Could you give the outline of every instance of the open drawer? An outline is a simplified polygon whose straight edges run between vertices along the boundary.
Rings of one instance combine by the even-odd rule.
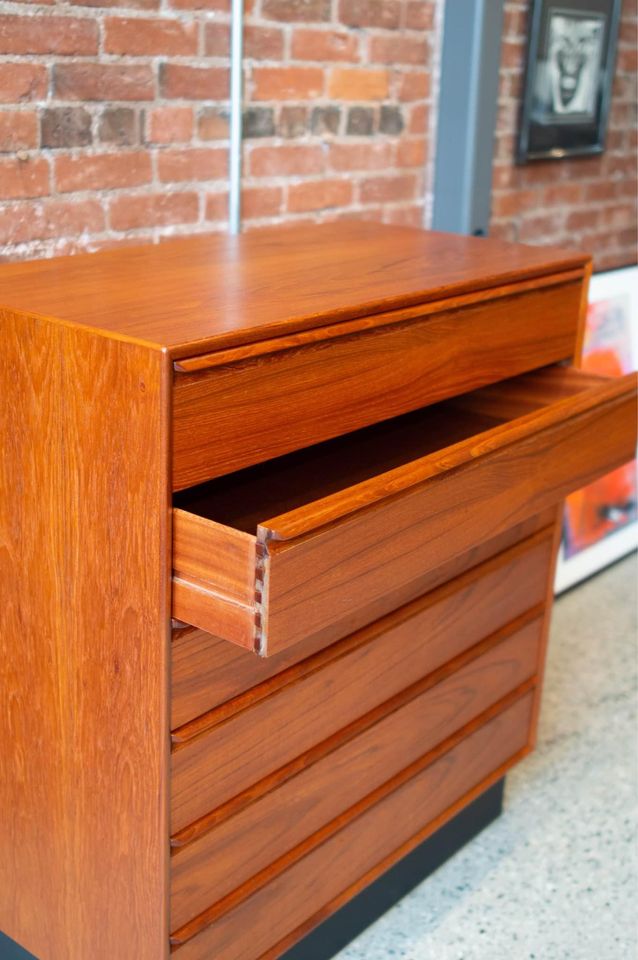
[[[217,479],[174,495],[173,617],[266,656],[319,632],[328,632],[334,640],[350,631],[352,619],[361,609],[484,540],[561,500],[564,496],[633,457],[636,440],[636,375],[609,380],[564,367],[552,367],[527,374]]]

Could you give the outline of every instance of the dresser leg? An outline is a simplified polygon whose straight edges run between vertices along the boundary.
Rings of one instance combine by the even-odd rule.
[[[316,928],[282,956],[279,960],[329,960],[425,879],[498,817],[502,811],[505,777],[493,785],[384,874]]]

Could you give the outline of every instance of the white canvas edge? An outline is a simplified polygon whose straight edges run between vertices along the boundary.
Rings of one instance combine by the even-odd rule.
[[[581,551],[569,559],[565,559],[562,543],[559,552],[553,592],[558,595],[583,580],[638,548],[638,522],[634,522],[626,527],[614,532],[592,546]],[[633,368],[638,369],[638,265],[591,275],[588,299],[590,303],[625,293],[629,294],[633,319],[631,327],[631,355]]]

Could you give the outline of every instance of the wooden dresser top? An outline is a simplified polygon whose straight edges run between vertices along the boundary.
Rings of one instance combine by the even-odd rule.
[[[261,229],[236,237],[221,235],[170,240],[157,245],[126,247],[84,255],[0,266],[0,307],[98,329],[114,337],[142,341],[167,350],[175,358],[236,346],[324,325],[584,267],[589,258],[584,254],[551,248],[506,244],[499,241],[360,222]]]

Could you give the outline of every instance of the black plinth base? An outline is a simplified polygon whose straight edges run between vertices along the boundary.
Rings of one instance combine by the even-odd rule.
[[[329,960],[401,899],[499,816],[501,812],[505,779],[502,778],[399,862],[330,917],[283,955],[280,960]]]
[[[502,808],[504,777],[480,796],[377,880],[355,897],[282,956],[280,960],[328,960],[337,953],[499,816]],[[0,960],[38,960],[30,954],[0,932]]]

